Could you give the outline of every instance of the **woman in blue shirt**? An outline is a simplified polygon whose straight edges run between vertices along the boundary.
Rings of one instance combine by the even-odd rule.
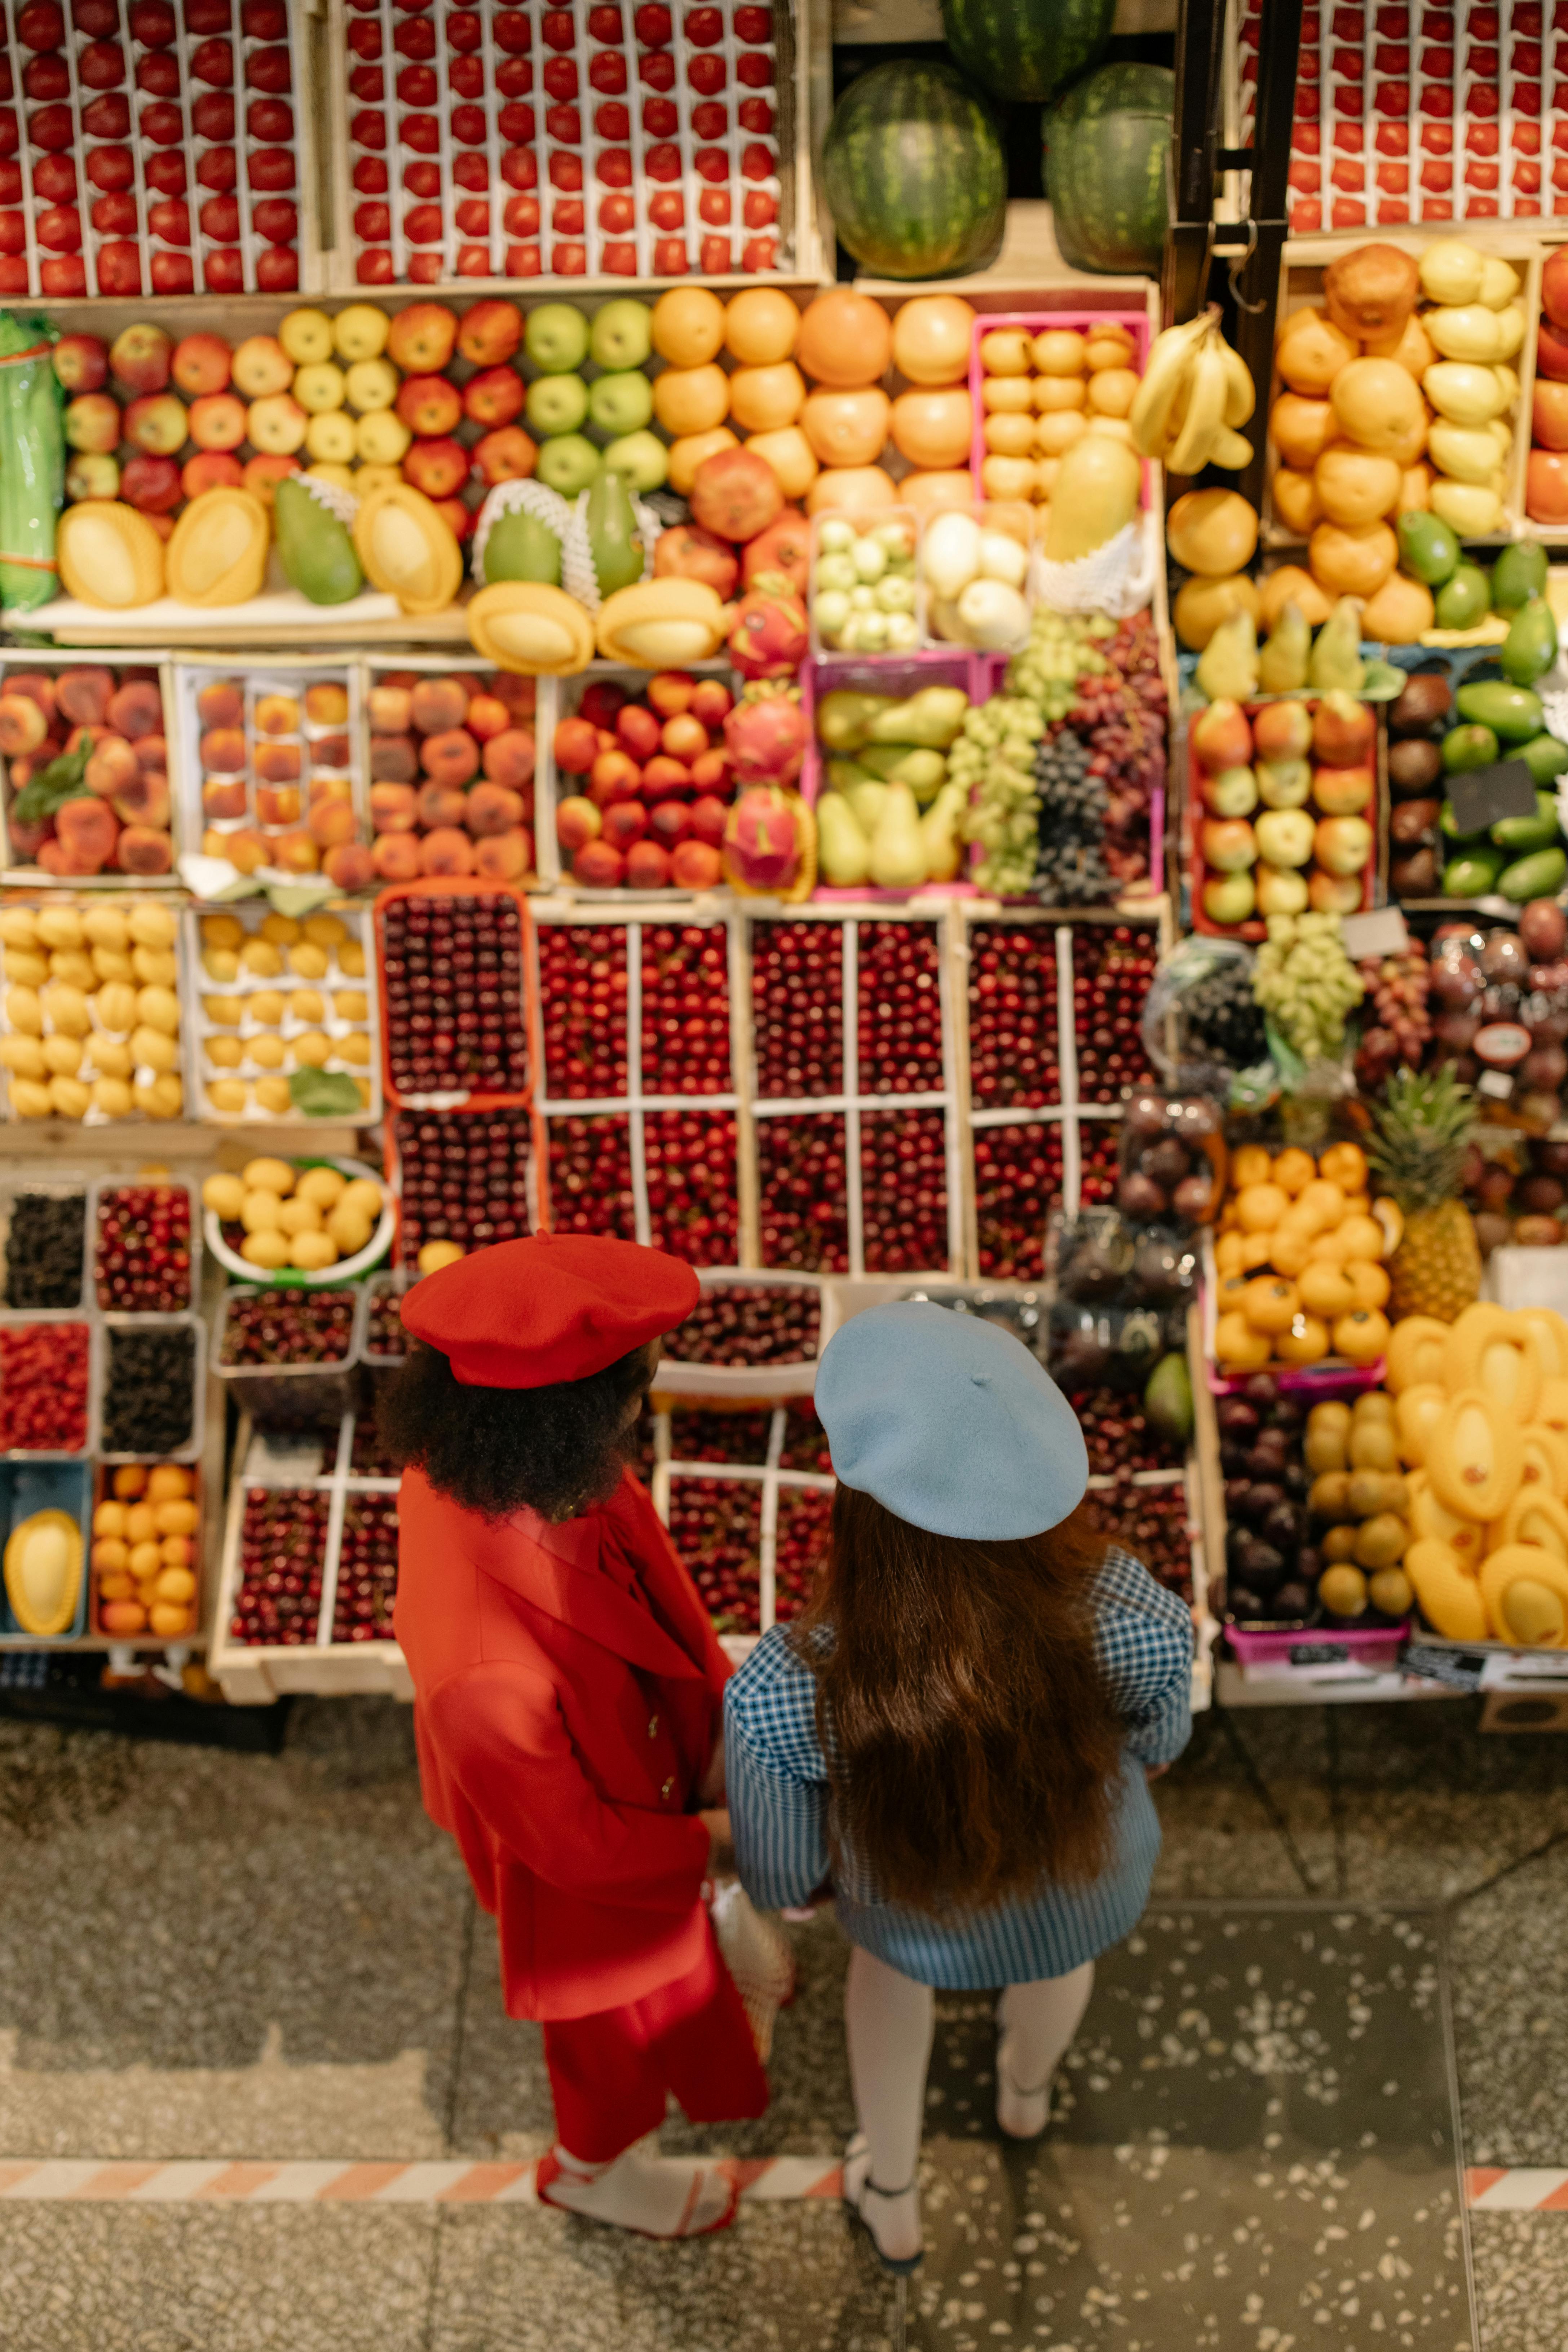
[[[1130,1556],[1092,1535],[1079,1511],[1089,1475],[1083,1435],[1066,1401],[1026,1347],[994,1325],[921,1302],[868,1309],[843,1326],[823,1355],[815,1394],[837,1478],[826,1554],[806,1616],[766,1634],[727,1689],[727,1787],[740,1874],[752,1898],[766,1908],[804,1904],[830,1879],[851,1955],[845,2007],[858,2130],[846,2152],[844,2193],[890,2268],[911,2270],[922,2252],[916,2168],[937,1989],[1005,1988],[998,2009],[997,2116],[1004,2133],[1029,2138],[1046,2128],[1051,2078],[1089,2001],[1095,1956],[1128,1934],[1145,1906],[1160,1835],[1146,1779],[1179,1755],[1190,1733],[1191,1622],[1187,1609]]]

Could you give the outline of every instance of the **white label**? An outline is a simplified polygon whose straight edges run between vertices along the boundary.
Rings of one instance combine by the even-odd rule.
[[[1512,1096],[1514,1081],[1510,1075],[1500,1071],[1489,1070],[1481,1073],[1477,1082],[1477,1091],[1501,1101],[1506,1101]]]
[[[1352,961],[1375,956],[1397,956],[1407,952],[1409,943],[1408,931],[1402,909],[1395,905],[1343,917],[1341,924],[1343,950]]]

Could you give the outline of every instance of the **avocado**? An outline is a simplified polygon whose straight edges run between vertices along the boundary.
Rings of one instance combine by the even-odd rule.
[[[1399,515],[1397,529],[1402,567],[1406,573],[1434,589],[1451,580],[1460,562],[1461,550],[1457,534],[1446,521],[1429,511],[1413,509]]]
[[[1552,667],[1558,653],[1558,634],[1553,615],[1544,598],[1537,596],[1517,610],[1498,658],[1505,677],[1518,687],[1528,688]]]
[[[1484,680],[1460,685],[1455,700],[1459,719],[1488,728],[1505,744],[1525,742],[1540,732],[1545,723],[1541,698],[1531,689],[1501,680]]]
[[[1538,784],[1549,783],[1568,770],[1568,746],[1548,732],[1543,731],[1514,749],[1511,755],[1524,761]]]
[[[1453,773],[1491,765],[1498,761],[1500,751],[1499,736],[1489,724],[1473,723],[1453,727],[1443,739],[1441,748],[1443,766],[1446,772]]]
[[[1554,898],[1568,877],[1568,856],[1561,846],[1542,847],[1505,866],[1498,877],[1496,886],[1500,894],[1517,904],[1541,898]]]
[[[1490,592],[1487,572],[1468,559],[1461,562],[1437,592],[1436,599],[1436,622],[1440,628],[1460,631],[1474,627],[1489,612]]]
[[[356,596],[364,585],[364,575],[348,529],[333,509],[321,486],[301,476],[286,476],[277,483],[274,499],[274,525],[279,562],[289,583],[316,604],[340,604]]]
[[[1490,845],[1468,848],[1459,856],[1450,859],[1445,867],[1442,879],[1443,896],[1449,898],[1471,898],[1488,895],[1497,887],[1498,879],[1507,861],[1507,853]]]
[[[502,580],[518,580],[559,587],[562,571],[562,542],[557,533],[544,521],[519,508],[501,514],[488,528],[482,560],[483,583],[488,585]]]
[[[1490,840],[1496,845],[1509,850],[1516,856],[1550,847],[1557,842],[1559,830],[1555,795],[1537,790],[1535,813],[1531,815],[1510,817],[1498,821],[1490,829]]]
[[[1548,576],[1548,559],[1545,548],[1536,541],[1519,541],[1505,547],[1497,558],[1492,573],[1491,592],[1494,609],[1502,614],[1513,613],[1535,599],[1545,596]]]

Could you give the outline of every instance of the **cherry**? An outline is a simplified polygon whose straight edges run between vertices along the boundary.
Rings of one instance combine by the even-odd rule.
[[[753,926],[752,1008],[758,1099],[794,1099],[841,1093],[844,1084],[843,1030],[843,927],[837,923],[760,921]]]
[[[626,926],[590,926],[541,923],[537,932],[546,1088],[549,1099],[604,1099],[626,1095],[627,1080]]]
[[[400,1314],[400,1294],[395,1287],[376,1282],[373,1286],[369,1305],[365,1354],[385,1360],[401,1360],[406,1352],[406,1339]],[[358,1431],[356,1427],[356,1470],[357,1461]]]
[[[671,1412],[671,1460],[679,1462],[717,1461],[762,1467],[766,1462],[772,1422],[770,1410],[737,1411],[677,1405]]]
[[[761,1482],[674,1476],[670,1480],[669,1530],[674,1546],[693,1577],[717,1631],[752,1633],[760,1630]]]
[[[548,1119],[551,1224],[555,1232],[604,1234],[636,1241],[636,1221],[628,1120],[624,1117],[560,1117]]]
[[[1085,1499],[1088,1521],[1099,1533],[1134,1553],[1159,1581],[1191,1602],[1191,1539],[1184,1487],[1179,1480],[1162,1485],[1140,1487],[1120,1485],[1113,1490],[1092,1490]]]
[[[97,1303],[101,1309],[121,1312],[167,1313],[182,1311],[191,1305],[191,1203],[184,1185],[130,1186],[100,1194],[95,1268]]]
[[[1080,1200],[1083,1206],[1110,1202],[1115,1193],[1119,1171],[1120,1126],[1115,1121],[1086,1120],[1079,1123]]]
[[[1058,1122],[1031,1121],[980,1128],[973,1137],[973,1182],[975,1193],[979,1273],[994,1279],[1039,1280],[1044,1274],[1044,1235],[1047,1216],[1061,1207],[1063,1174],[1062,1130]]]
[[[1014,1104],[1036,1108],[1059,1100],[1057,993],[1057,941],[1055,926],[995,923],[975,925],[970,936],[969,1025],[972,1103],[978,1109]]]
[[[762,1255],[764,1265],[843,1274],[848,1270],[846,1128],[842,1113],[820,1113],[762,1118],[756,1122]]]
[[[398,1560],[398,1514],[395,1496],[350,1496],[346,1501],[339,1553],[333,1608],[332,1638],[335,1643],[392,1640]]]
[[[374,1412],[358,1414],[354,1423],[349,1475],[357,1478],[396,1478],[400,1475],[399,1467],[383,1449]],[[388,1298],[395,1307],[395,1298],[388,1292],[378,1304],[385,1304]]]
[[[651,1244],[694,1265],[732,1265],[738,1254],[738,1207],[735,1160],[738,1121],[730,1114],[668,1111],[646,1115],[644,1148]]]
[[[777,1622],[798,1617],[810,1597],[817,1564],[827,1538],[833,1498],[831,1493],[815,1488],[781,1486],[778,1496],[774,1561],[774,1612]]]
[[[521,1096],[529,1083],[527,1043],[521,1014],[521,926],[518,904],[509,892],[393,899],[383,915],[381,947],[389,1064],[393,1087],[405,1097],[452,1092]]]
[[[861,1122],[862,1233],[865,1267],[868,1274],[944,1268],[948,1263],[947,1202],[944,1113],[936,1108],[862,1114]]]
[[[1152,927],[1084,925],[1075,928],[1072,940],[1074,1019],[1080,1102],[1108,1106],[1119,1103],[1131,1087],[1155,1076],[1142,1045],[1140,1026],[1144,1003],[1157,963],[1157,940]]]
[[[689,1097],[731,1090],[726,927],[720,925],[645,926],[642,931],[641,974],[642,1001],[641,1055],[642,1089],[647,1096]]]
[[[940,1092],[944,1078],[938,954],[934,926],[868,920],[859,924],[858,948],[858,1050],[859,1085],[862,1094]]]
[[[395,1130],[401,1205],[400,1248],[403,1264],[413,1266],[425,1242],[449,1238],[468,1250],[526,1235],[532,1228],[528,1189],[533,1139],[528,1110],[500,1107],[480,1114],[425,1112],[397,1116]]]
[[[323,1584],[331,1495],[324,1488],[289,1489],[251,1486],[246,1492],[240,1539],[240,1575],[228,1629],[231,1641],[248,1646],[300,1646],[315,1640]]]
[[[826,1433],[812,1404],[796,1402],[787,1405],[784,1441],[779,1456],[782,1469],[832,1475],[832,1464]]]
[[[248,1296],[228,1295],[220,1360],[225,1365],[280,1365],[330,1363],[346,1360],[352,1344],[356,1294],[351,1290],[271,1289]]]
[[[89,1328],[84,1323],[45,1323],[0,1328],[0,1450],[80,1454],[87,1445],[89,1390]]]
[[[816,1354],[819,1328],[819,1303],[816,1292],[804,1288],[772,1289],[761,1285],[732,1284],[704,1291],[693,1311],[666,1342],[666,1352],[672,1362],[717,1364],[733,1368],[808,1360]]]
[[[1083,1431],[1089,1454],[1090,1475],[1130,1480],[1134,1473],[1165,1469],[1181,1465],[1182,1446],[1152,1430],[1140,1408],[1138,1398],[1107,1387],[1070,1392],[1068,1398]]]

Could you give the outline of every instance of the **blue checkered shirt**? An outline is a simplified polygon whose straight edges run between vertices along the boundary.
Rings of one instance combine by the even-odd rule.
[[[834,1880],[837,1916],[847,1937],[920,1982],[948,1989],[980,1989],[1063,1975],[1129,1934],[1145,1906],[1161,1836],[1143,1768],[1173,1761],[1190,1738],[1192,1627],[1189,1609],[1124,1550],[1110,1550],[1096,1590],[1096,1653],[1125,1727],[1113,1861],[1099,1879],[1085,1887],[1044,1886],[986,1909],[941,1920],[882,1900],[852,1855],[843,1854]],[[763,1636],[726,1689],[727,1791],[741,1879],[753,1900],[766,1909],[804,1904],[829,1875],[830,1790],[816,1720],[816,1680],[779,1626]]]

